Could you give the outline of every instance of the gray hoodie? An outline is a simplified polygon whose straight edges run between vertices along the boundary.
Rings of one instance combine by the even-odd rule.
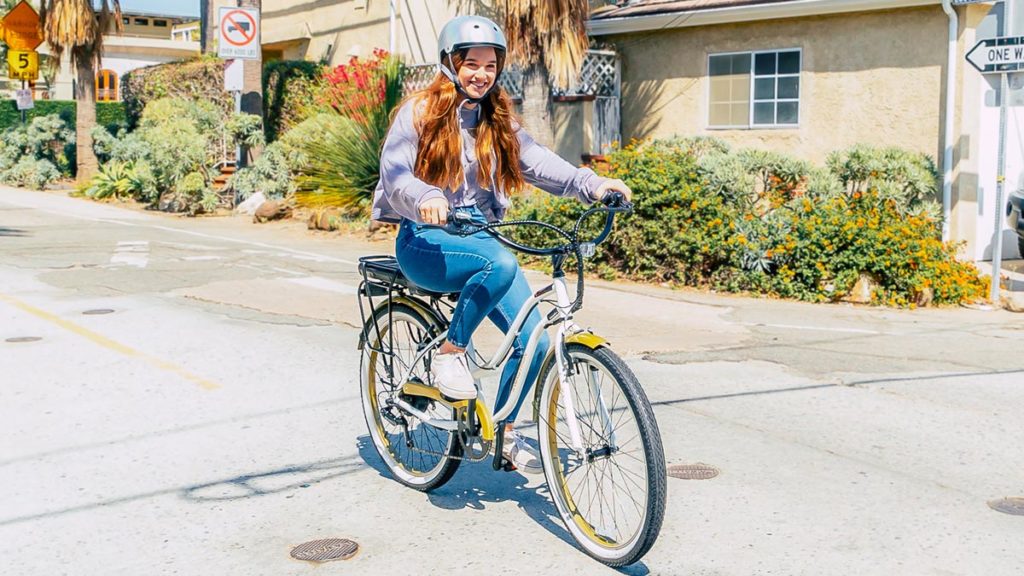
[[[509,200],[503,192],[483,189],[477,182],[478,165],[474,138],[470,130],[478,124],[479,106],[475,110],[461,109],[463,147],[462,162],[467,184],[455,190],[444,190],[421,180],[413,174],[418,145],[418,136],[414,120],[415,101],[409,101],[400,108],[387,135],[381,154],[380,179],[373,196],[372,215],[373,220],[398,223],[403,217],[421,223],[418,206],[430,198],[445,197],[452,207],[476,205],[489,221],[501,220],[509,205]],[[520,145],[520,166],[526,182],[557,196],[573,196],[586,203],[592,202],[592,195],[604,180],[588,168],[576,168],[545,147],[539,144],[522,129],[516,130]]]

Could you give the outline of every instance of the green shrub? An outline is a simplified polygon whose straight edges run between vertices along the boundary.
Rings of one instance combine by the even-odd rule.
[[[65,175],[70,175],[74,156],[69,157],[68,151],[73,148],[73,133],[56,113],[51,115],[34,117],[29,123],[5,130],[0,137],[0,182],[14,185],[41,188]]]
[[[722,196],[708,193],[698,176],[696,160],[685,147],[652,146],[627,148],[611,155],[607,176],[623,179],[634,192],[635,213],[619,220],[616,232],[598,252],[594,261],[598,266],[638,280],[677,282],[690,285],[703,285],[713,271],[723,266],[734,265],[736,256],[726,242],[733,231],[736,209],[728,204]],[[537,219],[565,227],[575,220],[583,209],[576,201],[559,199],[543,194],[531,197],[517,206],[512,217]],[[549,235],[532,227],[523,227],[516,230],[517,237],[529,243],[544,244]],[[593,218],[587,234],[594,236],[601,222],[599,218]]]
[[[210,56],[202,56],[193,60],[156,65],[134,70],[126,74],[122,81],[122,97],[129,126],[136,127],[148,103],[164,98],[175,97],[204,102],[212,104],[226,116],[234,107],[233,97],[224,90],[224,61]]]
[[[58,115],[70,129],[74,130],[76,123],[77,102],[71,100],[37,100],[33,108],[26,111],[26,122],[30,122],[34,118],[43,116]],[[124,102],[101,102],[96,104],[96,116],[98,125],[107,127],[112,131],[116,131],[117,127],[126,123],[125,106]],[[0,132],[21,125],[21,112],[17,110],[15,100],[0,100]]]
[[[266,142],[274,142],[285,132],[302,121],[300,110],[308,101],[324,67],[317,63],[302,61],[275,61],[264,64],[262,80],[263,86],[263,107]]]
[[[215,103],[179,98],[164,98],[151,101],[139,117],[137,130],[129,133],[122,130],[116,137],[101,127],[94,130],[94,149],[101,160],[109,164],[109,168],[98,173],[85,193],[96,198],[130,195],[143,202],[178,207],[192,214],[212,211],[220,200],[211,188],[211,175],[229,147],[233,148],[238,138],[250,142],[263,140],[258,120],[250,115],[225,116]],[[160,202],[166,194],[168,202]]]
[[[945,305],[983,298],[988,287],[973,264],[957,260],[958,245],[941,242],[939,210],[928,198],[935,191],[935,170],[929,158],[893,149],[879,150],[859,146],[831,156],[826,169],[777,154],[745,150],[734,152],[716,139],[676,139],[635,143],[610,155],[605,175],[622,179],[634,190],[634,215],[618,221],[616,233],[599,249],[592,262],[603,276],[670,282],[735,291],[748,291],[813,301],[828,301],[846,297],[862,276],[874,281],[873,303],[911,307],[928,300]],[[536,219],[567,227],[583,209],[577,202],[535,194],[516,203],[509,217]],[[541,245],[554,239],[535,229],[518,228],[512,233],[527,243]],[[588,235],[597,234],[598,218],[588,224]]]
[[[60,173],[53,163],[45,159],[22,156],[16,163],[0,175],[0,182],[11,185],[20,186],[36,189],[42,189],[48,184],[60,178]]]

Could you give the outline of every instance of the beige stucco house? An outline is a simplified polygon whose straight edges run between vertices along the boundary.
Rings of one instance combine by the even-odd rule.
[[[104,37],[104,51],[95,77],[97,101],[119,101],[121,97],[121,81],[124,75],[134,69],[169,62],[184,60],[198,56],[200,52],[198,18],[186,15],[187,10],[182,13],[162,13],[134,10],[122,12],[123,32],[117,35],[112,29]],[[42,93],[36,97],[63,100],[73,100],[74,67],[70,66],[69,53],[65,52],[60,70],[51,85],[38,87]],[[45,44],[40,49],[46,51]]]
[[[979,74],[963,58],[979,38],[1002,34],[999,3],[973,0],[634,0],[615,3],[594,1],[589,28],[595,45],[605,50],[594,55],[619,76],[603,84],[608,90],[549,95],[527,76],[522,92],[521,112],[529,129],[568,159],[607,151],[609,141],[602,135],[611,128],[618,140],[704,134],[718,136],[737,146],[778,150],[819,163],[831,152],[857,143],[897,146],[930,154],[943,172],[948,237],[966,242],[965,255],[978,259],[990,259],[995,217],[995,147],[992,94],[999,77]],[[263,0],[263,58],[308,59],[337,64],[354,55],[366,56],[375,48],[391,48],[415,65],[435,63],[437,32],[450,17],[463,12],[493,14],[490,1],[430,0],[423,2],[356,0],[296,4],[287,0]],[[1019,147],[1012,145],[1009,151],[1008,186],[1015,187],[1024,168]],[[1006,242],[1007,257],[1015,255],[1015,242]]]

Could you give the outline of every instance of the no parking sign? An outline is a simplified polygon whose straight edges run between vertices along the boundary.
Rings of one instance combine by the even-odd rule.
[[[259,20],[259,10],[253,9],[222,7],[219,11],[219,33],[218,56],[223,59],[260,59]]]

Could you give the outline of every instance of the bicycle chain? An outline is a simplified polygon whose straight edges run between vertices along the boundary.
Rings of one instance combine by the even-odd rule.
[[[434,451],[423,448],[420,448],[415,445],[408,447],[413,451],[430,455],[449,458],[455,460],[466,460],[474,462],[477,462],[485,460],[491,455],[490,453],[493,442],[491,441],[481,441],[482,451],[482,456],[475,458],[463,456],[455,456],[447,453]],[[465,451],[465,446],[463,443],[463,448]],[[462,443],[461,438],[458,442]]]

